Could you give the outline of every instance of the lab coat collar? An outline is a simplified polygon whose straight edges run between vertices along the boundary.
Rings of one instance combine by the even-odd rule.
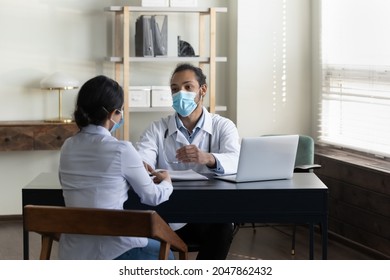
[[[212,135],[212,117],[211,113],[209,113],[205,107],[203,107],[204,121],[203,127],[201,129],[208,133]],[[170,136],[178,131],[179,131],[177,127],[175,117],[177,116],[177,112],[173,115],[169,116],[168,123],[168,132],[167,137]]]
[[[212,125],[212,114],[208,112],[206,108],[204,106],[203,109],[203,113],[205,117],[203,129],[204,130],[210,134],[212,135],[213,134]]]

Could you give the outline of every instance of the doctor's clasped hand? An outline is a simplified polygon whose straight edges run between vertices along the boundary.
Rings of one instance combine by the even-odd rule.
[[[214,168],[216,163],[216,161],[213,155],[209,153],[204,152],[195,145],[190,144],[192,145],[187,145],[182,147],[177,150],[176,151],[176,157],[178,161],[178,162],[189,163],[196,163],[200,164],[205,165],[210,168]]]

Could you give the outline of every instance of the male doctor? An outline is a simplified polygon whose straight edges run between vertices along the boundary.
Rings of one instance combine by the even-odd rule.
[[[191,169],[200,173],[210,173],[223,174],[236,173],[238,164],[240,146],[238,130],[232,121],[216,114],[210,114],[203,105],[203,100],[207,90],[206,77],[200,68],[185,63],[177,66],[171,77],[171,89],[174,109],[176,113],[153,123],[143,132],[137,145],[138,152],[145,163],[155,169],[182,170]],[[194,224],[172,224],[178,235],[187,243],[195,243],[201,245],[196,259],[226,259],[233,236],[233,227],[231,223],[221,224],[198,223]]]

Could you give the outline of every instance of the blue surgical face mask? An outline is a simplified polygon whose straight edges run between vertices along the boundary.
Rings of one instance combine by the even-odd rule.
[[[123,110],[120,110],[121,115],[121,119],[118,123],[111,119],[110,119],[114,124],[110,131],[110,133],[112,133],[123,125],[124,121],[123,116]]]
[[[173,100],[173,104],[172,106],[178,114],[179,114],[184,117],[186,117],[190,115],[196,108],[198,104],[194,100],[197,94],[194,92],[181,91],[174,93],[172,96]]]

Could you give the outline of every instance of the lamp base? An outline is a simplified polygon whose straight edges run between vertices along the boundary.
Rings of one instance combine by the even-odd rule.
[[[72,119],[62,118],[56,118],[54,119],[50,119],[44,120],[44,122],[53,123],[72,123],[73,121]]]

